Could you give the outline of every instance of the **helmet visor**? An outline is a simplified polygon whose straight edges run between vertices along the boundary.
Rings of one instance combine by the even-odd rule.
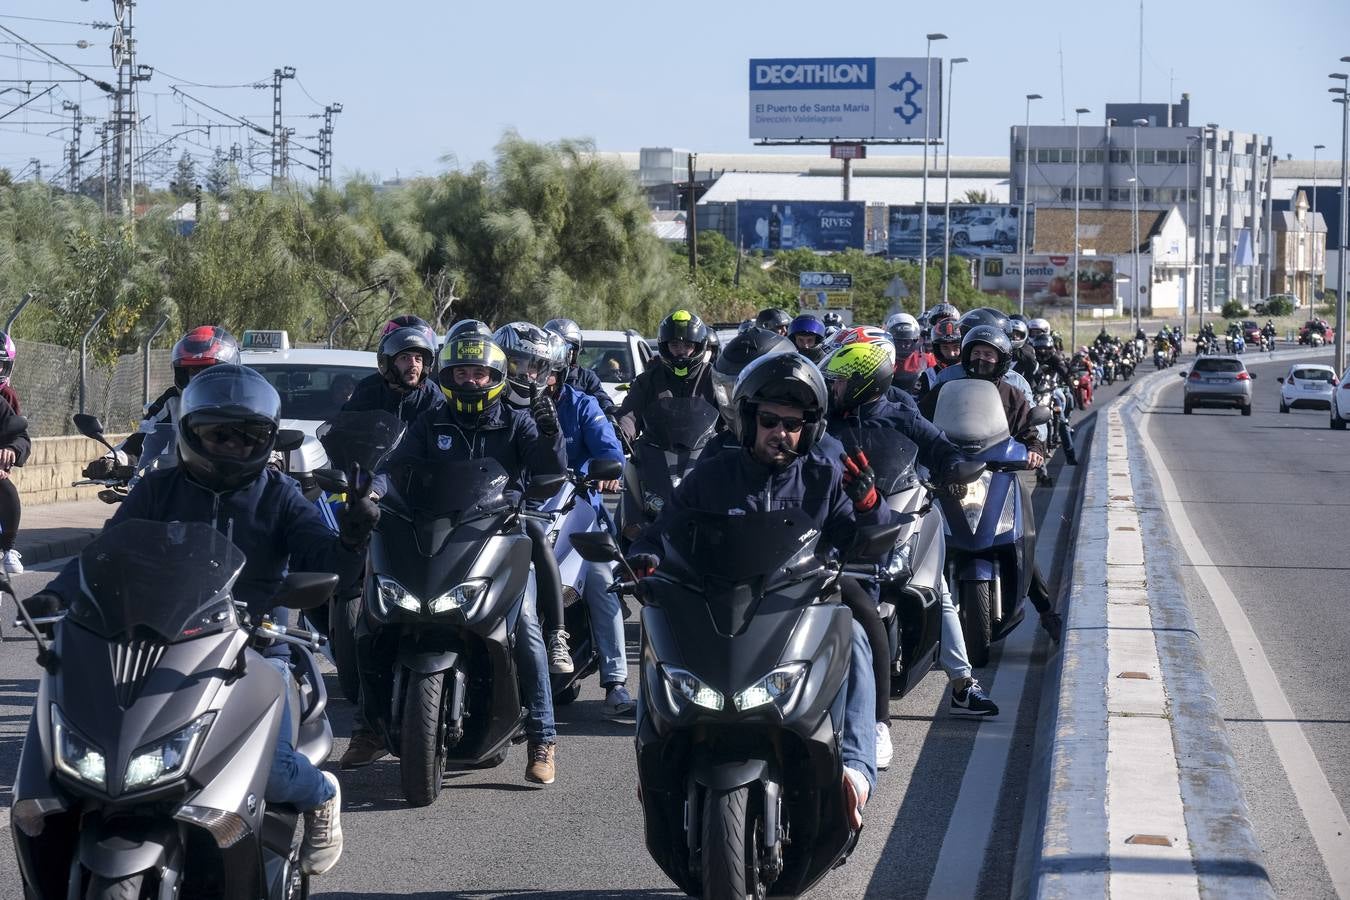
[[[219,420],[214,416],[203,414],[188,427],[207,453],[217,458],[246,460],[250,458],[261,448],[271,444],[276,428],[269,423],[245,421],[247,422]]]

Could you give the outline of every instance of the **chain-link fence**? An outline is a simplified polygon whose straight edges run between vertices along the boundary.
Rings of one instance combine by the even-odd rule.
[[[76,433],[70,418],[79,410],[79,350],[28,341],[16,341],[17,358],[11,382],[20,399],[23,412],[30,422],[29,434],[33,436],[50,436]],[[86,412],[99,416],[110,434],[132,430],[141,417],[143,405],[143,353],[120,356],[114,365],[108,367],[90,360],[86,393]],[[171,384],[170,350],[150,351],[149,397],[153,400]]]

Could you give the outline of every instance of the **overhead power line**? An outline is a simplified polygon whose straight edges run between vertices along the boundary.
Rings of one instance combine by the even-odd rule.
[[[94,78],[83,72],[4,25],[0,25],[0,31],[7,33],[57,64],[83,79],[95,85],[108,94],[116,94],[116,89],[106,81]]]

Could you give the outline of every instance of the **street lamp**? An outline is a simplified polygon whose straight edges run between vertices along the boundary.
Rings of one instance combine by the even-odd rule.
[[[949,60],[949,75],[947,85],[947,115],[945,119],[946,136],[945,140],[944,213],[944,243],[942,281],[942,300],[944,304],[948,302],[949,286],[950,235],[951,221],[950,173],[951,121],[953,82],[952,76],[955,64],[968,62],[967,58],[957,57]]]
[[[1347,234],[1347,220],[1350,216],[1350,169],[1347,164],[1347,152],[1350,147],[1350,77],[1343,73],[1334,73],[1330,76],[1341,81],[1340,87],[1330,89],[1334,93],[1340,94],[1333,101],[1342,104],[1343,129],[1341,163],[1340,229],[1340,246],[1338,252],[1338,283],[1335,334],[1335,368],[1338,373],[1343,372],[1346,364],[1346,338],[1344,333],[1346,326],[1346,297],[1350,270],[1347,266],[1347,258],[1350,254],[1350,241]],[[1350,62],[1350,56],[1340,58],[1342,62]]]
[[[1191,302],[1191,249],[1190,224],[1188,220],[1187,232],[1184,241],[1183,289],[1184,301],[1182,305],[1182,326],[1183,340],[1189,333],[1188,319]],[[1191,171],[1193,147],[1203,139],[1197,135],[1186,135],[1186,195],[1187,212],[1186,219],[1190,219],[1189,211],[1192,196],[1191,183]],[[1201,206],[1197,198],[1196,205],[1196,215],[1197,251],[1199,230],[1202,215]],[[1199,279],[1197,275],[1197,296]]]
[[[1312,202],[1312,227],[1311,250],[1314,272],[1314,278],[1312,291],[1313,295],[1308,298],[1311,306],[1319,290],[1315,285],[1316,233],[1318,179],[1316,166],[1317,162],[1317,154],[1319,150],[1326,149],[1326,145],[1316,143],[1313,148],[1313,168],[1312,177],[1313,181]],[[1323,280],[1325,281],[1325,263]],[[1325,245],[1324,247],[1324,262],[1325,260]]]
[[[1019,244],[1019,314],[1025,314],[1025,276],[1028,228],[1029,163],[1030,155],[1030,141],[1029,128],[1030,106],[1032,101],[1042,99],[1041,95],[1032,93],[1025,95],[1026,105],[1024,132],[1024,162],[1022,204],[1020,219],[1018,224]]]
[[[1081,191],[1080,186],[1081,154],[1081,115],[1090,112],[1090,108],[1075,108],[1076,117],[1075,128],[1075,166],[1074,189],[1074,234],[1073,245],[1074,251],[1072,299],[1071,346],[1078,347],[1077,334],[1079,307],[1079,269],[1081,261],[1080,212]]]
[[[1142,292],[1142,282],[1140,278],[1140,259],[1139,247],[1140,243],[1139,226],[1139,194],[1140,188],[1138,166],[1138,129],[1148,125],[1148,120],[1144,118],[1132,119],[1132,135],[1133,139],[1132,166],[1134,177],[1128,180],[1134,185],[1131,190],[1133,217],[1133,258],[1134,292],[1133,315],[1136,334],[1141,326],[1140,313],[1140,296]]]
[[[1219,215],[1218,210],[1219,156],[1220,141],[1219,136],[1219,126],[1215,123],[1206,123],[1206,134],[1212,137],[1212,171],[1210,197],[1210,221],[1208,276],[1209,296],[1205,298],[1208,306],[1212,309],[1217,298],[1218,290],[1217,276],[1218,272],[1218,251],[1217,244]],[[1203,312],[1200,320],[1203,327]]]
[[[924,122],[924,134],[922,180],[922,197],[920,222],[921,242],[920,294],[921,314],[926,311],[926,287],[928,263],[927,246],[928,222],[928,203],[927,194],[928,172],[928,152],[930,136],[930,120],[931,102],[929,102],[931,82],[931,45],[934,41],[945,40],[947,36],[941,33],[928,33],[926,37],[926,48]],[[940,91],[937,98],[940,105],[942,97]]]

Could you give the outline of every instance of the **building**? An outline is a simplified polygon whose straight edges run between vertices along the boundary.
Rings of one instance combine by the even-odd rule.
[[[1264,230],[1274,152],[1268,137],[1211,126],[1189,126],[1189,97],[1184,94],[1182,104],[1108,104],[1105,125],[1031,126],[1028,139],[1026,127],[1013,126],[1010,141],[1011,199],[1016,205],[1026,201],[1037,209],[1073,207],[1076,174],[1081,209],[1132,210],[1137,203],[1141,215],[1177,209],[1199,254],[1192,257],[1201,290],[1184,292],[1192,297],[1206,296],[1208,307],[1216,310],[1230,296],[1254,303],[1264,292],[1262,268],[1268,241]],[[1125,123],[1117,116],[1132,116]]]
[[[1307,195],[1299,189],[1290,203],[1277,203],[1272,218],[1274,256],[1272,266],[1271,293],[1293,293],[1304,303],[1308,303],[1322,292],[1325,283],[1327,258],[1326,247],[1327,227],[1320,214],[1313,212]]]

